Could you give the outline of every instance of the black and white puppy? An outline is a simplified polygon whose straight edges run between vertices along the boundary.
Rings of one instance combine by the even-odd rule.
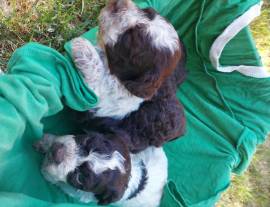
[[[47,180],[59,186],[67,194],[85,203],[94,202],[101,204],[108,204],[114,202],[117,206],[130,207],[157,207],[160,201],[165,183],[167,179],[167,159],[164,152],[161,148],[150,147],[140,153],[134,154],[129,154],[123,138],[128,135],[124,132],[114,130],[100,133],[92,131],[84,135],[78,136],[69,135],[63,136],[46,135],[34,146],[41,152],[45,153],[45,157],[42,168],[42,173]]]
[[[98,46],[96,48],[88,41],[82,38],[77,38],[72,41],[72,55],[76,66],[81,72],[87,85],[99,96],[99,102],[97,107],[91,111],[98,117],[111,117],[117,119],[121,119],[130,113],[137,110],[141,103],[152,98],[165,80],[169,76],[173,73],[183,54],[179,38],[173,26],[151,8],[145,9],[140,9],[130,0],[109,0],[108,4],[101,12],[99,18]]]

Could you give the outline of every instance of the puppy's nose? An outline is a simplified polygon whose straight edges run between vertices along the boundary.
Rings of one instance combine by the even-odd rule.
[[[51,148],[51,157],[53,161],[57,164],[59,164],[64,160],[65,154],[66,148],[65,150],[65,145],[61,143],[56,142],[56,143],[53,144]]]
[[[111,0],[108,2],[109,10],[112,12],[117,12],[122,9],[127,8],[130,1],[131,0]]]

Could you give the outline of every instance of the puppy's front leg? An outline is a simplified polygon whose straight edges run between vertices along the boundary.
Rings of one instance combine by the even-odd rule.
[[[100,91],[99,90],[100,86],[102,83],[102,78],[104,75],[104,65],[101,58],[93,45],[87,40],[83,38],[79,37],[72,40],[72,57],[76,67],[79,69],[83,76],[85,81],[90,88],[98,95],[100,95]]]

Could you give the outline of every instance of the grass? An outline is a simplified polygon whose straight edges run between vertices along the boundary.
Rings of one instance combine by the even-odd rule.
[[[227,192],[222,196],[222,199],[217,206],[218,207],[270,207],[270,140],[270,136],[267,142],[263,145],[259,147],[247,172],[240,176],[236,176],[232,178],[232,182],[231,186]],[[270,72],[270,1],[265,1],[261,16],[251,24],[251,30],[256,41],[257,47],[260,52],[264,64]]]
[[[264,64],[268,69],[270,72],[270,2],[269,0],[265,0],[264,3],[263,9],[260,17],[255,21],[251,24],[251,27],[253,35],[256,41],[257,47],[259,50]]]
[[[104,5],[105,0],[40,0],[0,0],[0,69],[5,70],[6,64],[12,53],[15,49],[30,41],[36,41],[55,48],[61,52],[63,48],[64,42],[71,39],[76,36],[78,36],[97,24],[97,16],[100,10]]]
[[[103,7],[105,0],[5,0],[0,0],[0,69],[5,70],[7,62],[13,51],[17,48],[30,41],[36,41],[45,44],[62,51],[64,42],[73,38],[81,34],[97,24],[96,18],[101,7]],[[259,147],[255,156],[248,170],[244,175],[233,177],[231,186],[227,192],[222,196],[222,200],[216,205],[219,207],[266,207],[270,206],[270,140],[265,144]],[[251,28],[264,63],[270,71],[270,1],[266,0],[261,17],[256,20],[251,26]]]
[[[263,145],[259,147],[248,170],[244,174],[240,176],[236,176],[232,178],[232,183],[228,191],[224,193],[221,200],[216,207],[270,207],[270,140],[269,140]]]

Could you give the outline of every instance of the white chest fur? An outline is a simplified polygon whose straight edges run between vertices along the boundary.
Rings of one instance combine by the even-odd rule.
[[[81,38],[77,38],[72,41],[72,53],[73,57],[76,67],[80,70],[84,77],[86,83],[95,93],[99,97],[99,101],[97,106],[91,111],[95,111],[95,116],[100,117],[110,117],[118,119],[121,119],[130,113],[137,110],[142,102],[144,101],[142,98],[132,95],[120,82],[115,76],[110,73],[105,57],[102,53],[102,50],[98,53],[96,49],[88,40]]]

